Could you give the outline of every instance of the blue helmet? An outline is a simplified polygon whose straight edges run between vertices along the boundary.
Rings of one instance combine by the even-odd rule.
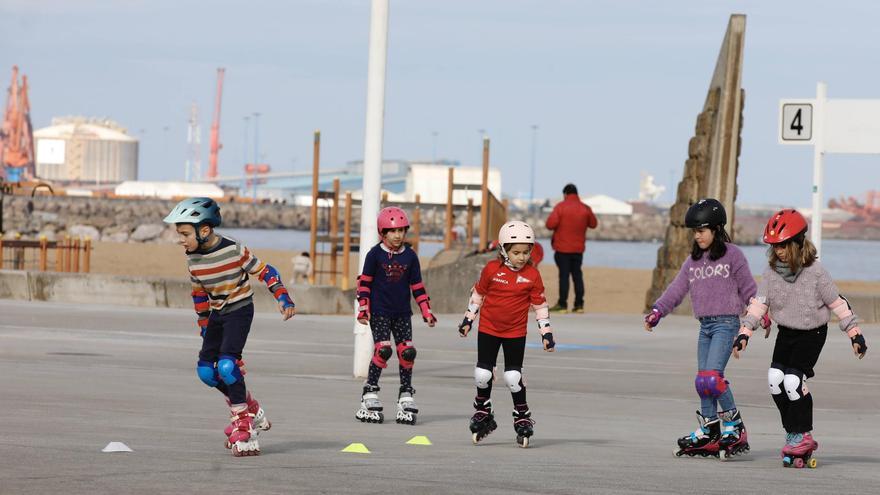
[[[205,197],[187,198],[178,203],[164,219],[164,223],[183,223],[196,225],[207,224],[213,227],[218,227],[221,223],[221,216],[219,207],[216,201],[210,198]]]

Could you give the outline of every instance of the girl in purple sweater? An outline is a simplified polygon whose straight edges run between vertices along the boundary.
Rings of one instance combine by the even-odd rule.
[[[676,456],[687,455],[717,456],[723,459],[749,450],[747,434],[724,372],[740,322],[739,317],[756,291],[756,285],[742,251],[732,243],[724,227],[727,219],[725,209],[719,201],[710,198],[701,200],[689,208],[685,217],[685,225],[693,230],[694,239],[692,253],[684,262],[679,273],[645,317],[645,329],[651,331],[663,317],[670,314],[690,292],[694,315],[700,322],[695,387],[701,401],[701,410],[697,411],[700,427],[695,431],[679,439]]]
[[[778,332],[768,375],[769,387],[787,433],[782,453],[784,466],[816,467],[816,460],[810,457],[819,444],[812,438],[812,398],[804,381],[814,376],[813,370],[826,339],[828,322],[832,311],[839,319],[839,328],[850,338],[855,355],[860,359],[864,357],[867,347],[856,317],[846,299],[842,297],[828,273],[817,260],[816,248],[805,236],[807,224],[803,216],[794,209],[780,210],[772,217],[765,228],[763,241],[772,246],[769,252],[769,265],[763,273],[756,297],[752,299],[732,352],[737,359],[744,350],[759,320],[770,310],[777,323]],[[765,338],[769,336],[769,328],[765,327]]]

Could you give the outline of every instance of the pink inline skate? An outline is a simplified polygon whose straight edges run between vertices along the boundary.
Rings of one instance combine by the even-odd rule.
[[[812,453],[818,449],[818,443],[814,440],[809,432],[805,433],[788,433],[786,445],[782,449],[783,467],[790,467],[801,468],[805,467],[814,468],[817,466],[817,460],[812,457]]]
[[[257,400],[253,398],[250,392],[248,392],[246,397],[247,411],[252,415],[254,432],[258,435],[261,431],[267,431],[271,428],[272,424],[266,416],[264,411]],[[224,432],[227,438],[225,445],[227,449],[232,447],[232,442],[230,442],[229,438],[235,428],[234,424],[235,416],[234,416],[231,423],[225,428]],[[231,405],[227,398],[227,403],[231,409]]]

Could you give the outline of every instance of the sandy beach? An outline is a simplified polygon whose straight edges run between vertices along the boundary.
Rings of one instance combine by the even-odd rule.
[[[98,273],[138,276],[151,276],[169,278],[187,278],[186,263],[182,248],[171,244],[148,244],[95,242],[91,263],[91,272]],[[639,313],[643,310],[645,295],[651,283],[651,270],[585,267],[584,272],[586,288],[586,311],[593,313]],[[297,251],[260,249],[255,251],[260,258],[276,266],[287,282],[292,272],[292,259]],[[539,267],[545,282],[547,300],[554,304],[558,296],[556,265],[544,262]],[[880,294],[880,282],[862,281],[837,281],[840,290],[846,293],[859,293]],[[353,286],[356,275],[357,256],[353,255],[350,261],[350,285]],[[329,257],[318,258],[319,269],[330,269]],[[329,282],[327,275],[322,275],[320,282],[325,283]],[[427,267],[429,260],[422,259],[422,265]]]

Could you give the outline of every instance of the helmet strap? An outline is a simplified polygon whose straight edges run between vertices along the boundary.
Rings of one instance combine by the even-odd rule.
[[[510,260],[509,256],[506,251],[504,244],[499,244],[499,249],[504,261],[503,260],[503,264],[513,271],[519,271],[522,267],[518,268],[514,267]]]

